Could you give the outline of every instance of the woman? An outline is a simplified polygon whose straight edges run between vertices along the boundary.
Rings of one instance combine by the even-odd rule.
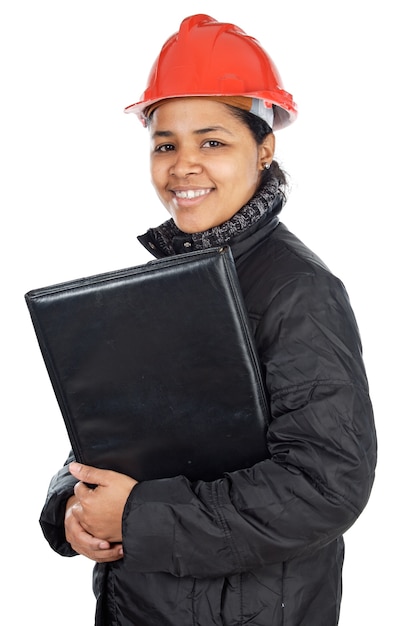
[[[156,258],[227,244],[231,247],[266,382],[272,419],[267,438],[271,458],[211,482],[189,482],[184,476],[141,482],[124,475],[68,462],[52,480],[40,523],[51,546],[62,555],[82,554],[95,561],[94,588],[97,599],[96,625],[196,626],[235,625],[335,626],[339,617],[344,533],[355,521],[369,500],[376,462],[376,438],[358,331],[343,284],[278,219],[285,200],[285,176],[274,159],[275,132],[294,120],[297,112],[290,95],[282,89],[280,77],[272,62],[258,43],[233,25],[219,23],[208,16],[198,15],[183,20],[179,31],[164,44],[140,102],[125,109],[138,115],[150,133],[152,182],[171,219],[138,238]],[[99,486],[90,491],[88,482]]]

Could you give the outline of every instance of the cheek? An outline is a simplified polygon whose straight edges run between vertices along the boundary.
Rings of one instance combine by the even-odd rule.
[[[151,171],[151,182],[154,190],[157,196],[161,202],[166,208],[167,204],[167,201],[166,194],[164,191],[164,186],[161,182],[160,179],[157,174],[153,171]]]
[[[151,181],[156,190],[161,191],[159,190],[165,186],[164,182],[165,178],[163,171],[163,168],[152,162],[150,164],[150,175]]]
[[[215,164],[215,167],[211,166],[209,168],[209,176],[215,181],[223,185],[225,189],[234,188],[236,184],[241,184],[241,181],[247,178],[249,168],[246,162],[238,158],[236,159],[230,159],[224,160]]]
[[[236,174],[239,180],[241,185],[246,189],[248,193],[253,193],[257,187],[259,183],[261,176],[261,169],[256,158],[241,160],[238,167],[238,174]]]

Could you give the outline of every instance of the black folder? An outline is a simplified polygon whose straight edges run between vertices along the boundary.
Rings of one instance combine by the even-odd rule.
[[[76,459],[83,463],[128,474],[139,481],[183,475],[192,480],[213,480],[230,471],[246,468],[267,457],[266,432],[269,418],[267,397],[230,247],[223,247],[174,256],[142,265],[79,279],[30,291],[25,296],[41,351],[66,427]]]

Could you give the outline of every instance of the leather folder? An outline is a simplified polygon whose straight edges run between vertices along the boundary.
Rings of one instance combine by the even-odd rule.
[[[138,266],[79,279],[30,291],[25,296],[41,352],[58,402],[76,459],[83,463],[128,474],[139,481],[184,475],[191,480],[213,480],[228,472],[248,467],[268,457],[266,445],[266,431],[269,419],[268,404],[259,364],[230,248],[223,247],[169,257]]]

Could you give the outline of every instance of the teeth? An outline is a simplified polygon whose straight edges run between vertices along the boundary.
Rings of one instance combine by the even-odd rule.
[[[202,196],[208,194],[210,190],[188,190],[186,191],[176,191],[175,194],[177,197],[185,199],[191,199]]]

